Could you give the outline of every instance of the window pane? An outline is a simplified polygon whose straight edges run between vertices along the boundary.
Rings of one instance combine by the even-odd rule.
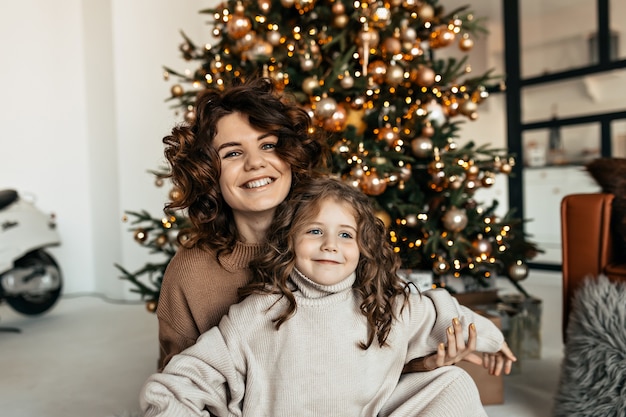
[[[520,13],[521,75],[523,79],[590,65],[588,45],[590,36],[597,31],[597,9],[596,0],[571,0],[567,2],[554,2],[542,0],[522,0],[520,4]],[[614,0],[614,2],[623,2],[623,0]]]
[[[626,68],[614,71],[579,77],[575,79],[525,87],[522,91],[522,121],[525,123],[549,120],[555,108],[559,118],[566,118],[587,115],[625,111],[624,98],[626,94]]]
[[[612,156],[620,158],[626,158],[626,122],[625,118],[620,120],[616,120],[611,123],[612,141]]]
[[[566,126],[555,129],[536,129],[524,131],[522,138],[525,166],[536,167],[555,165],[573,165],[584,164],[600,156],[600,123],[590,123],[578,125]],[[559,136],[558,146],[551,146],[551,137]]]
[[[611,57],[613,59],[621,60],[626,59],[626,2],[623,0],[610,0],[609,2],[610,26],[612,34]],[[616,54],[615,59],[613,54]]]

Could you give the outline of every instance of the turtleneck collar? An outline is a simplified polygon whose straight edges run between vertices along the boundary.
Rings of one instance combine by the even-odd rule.
[[[290,277],[293,283],[305,298],[316,299],[343,292],[347,290],[351,289],[356,279],[356,275],[354,272],[343,280],[333,285],[324,285],[316,283],[307,277],[295,268],[293,272],[292,272]]]
[[[247,269],[251,260],[255,257],[260,254],[264,245],[260,243],[246,243],[238,241],[233,248],[232,252],[220,254],[218,257],[219,261],[223,268],[230,272],[236,272],[242,269]]]

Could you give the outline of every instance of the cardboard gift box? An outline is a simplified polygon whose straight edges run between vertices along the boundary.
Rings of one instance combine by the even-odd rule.
[[[477,365],[466,361],[462,361],[456,365],[468,372],[477,385],[482,404],[485,405],[489,405],[504,404],[504,380],[502,374],[498,376],[490,375],[487,369],[483,368],[482,365]],[[493,322],[501,329],[501,320],[500,316],[494,315],[480,311],[475,311],[478,313],[488,318]]]

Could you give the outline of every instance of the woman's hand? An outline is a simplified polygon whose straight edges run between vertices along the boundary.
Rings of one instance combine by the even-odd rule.
[[[460,321],[456,317],[452,321],[452,326],[447,329],[447,347],[443,342],[438,345],[437,352],[424,358],[424,367],[428,370],[432,370],[444,366],[453,365],[463,360],[479,365],[485,364],[485,357],[481,358],[475,351],[476,347],[477,334],[475,325],[472,322],[469,326],[467,344],[465,341]]]
[[[500,351],[493,353],[483,353],[482,366],[487,369],[491,375],[499,376],[503,371],[506,375],[510,374],[513,362],[518,361],[506,342],[503,342]]]

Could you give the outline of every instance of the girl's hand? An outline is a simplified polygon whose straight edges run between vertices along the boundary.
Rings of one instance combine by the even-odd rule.
[[[517,361],[517,359],[505,341],[498,352],[492,353],[483,353],[482,366],[487,369],[491,375],[499,376],[503,372],[507,375],[511,373],[512,363]]]
[[[463,360],[479,365],[485,364],[485,356],[482,360],[479,355],[474,352],[476,347],[477,334],[475,326],[472,322],[469,326],[468,337],[467,343],[465,342],[460,321],[456,318],[452,320],[452,326],[447,329],[447,346],[442,342],[438,346],[437,352],[424,358],[424,367],[428,370],[433,370],[439,367],[444,366],[453,365]]]

